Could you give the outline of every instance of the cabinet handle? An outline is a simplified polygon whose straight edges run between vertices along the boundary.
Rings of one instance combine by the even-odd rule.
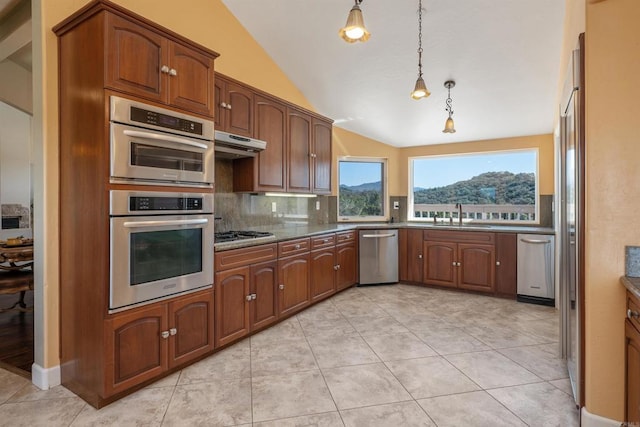
[[[253,293],[252,295],[251,293],[251,298],[252,300],[256,300],[257,298],[257,294]]]
[[[455,266],[458,264],[454,261],[453,263],[452,261],[452,265]]]
[[[161,336],[163,339],[167,339],[168,338],[170,334],[169,335],[169,331],[163,331],[161,332]]]
[[[341,269],[341,265],[337,265],[337,269],[340,270]]]
[[[284,290],[284,284],[280,284],[279,287],[280,290]]]
[[[418,259],[422,259],[423,257],[422,253],[421,255],[420,253],[418,256]]]
[[[227,104],[225,102],[221,102],[220,105],[221,107],[226,109],[227,108]]]
[[[172,68],[169,71],[169,75],[172,76],[177,76],[177,70],[176,70]]]
[[[639,313],[630,309],[627,309],[627,318],[631,319],[634,318],[638,318],[640,315]]]
[[[231,104],[227,104],[226,108],[229,110],[233,109],[232,108]]]
[[[160,71],[163,73],[168,74],[169,72],[169,67],[165,65],[162,65]]]
[[[334,270],[338,271],[336,270],[338,270],[338,266],[336,265],[333,266]]]
[[[296,249],[300,249],[301,247],[301,245],[300,244],[296,244],[294,248]]]
[[[461,263],[459,262],[457,262],[457,266],[460,267],[461,265]]]
[[[323,239],[324,244],[325,243],[328,243],[329,241],[329,239]]]
[[[496,266],[500,266],[500,264],[501,266],[500,261],[496,261]]]
[[[169,331],[170,335],[172,336],[177,334],[177,328],[171,328]]]
[[[245,297],[247,301],[251,301],[252,300],[252,296],[250,295],[248,295]]]

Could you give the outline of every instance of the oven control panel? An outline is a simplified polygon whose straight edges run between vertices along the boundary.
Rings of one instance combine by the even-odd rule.
[[[130,117],[131,121],[160,127],[172,130],[176,130],[202,136],[203,132],[202,123],[158,112],[131,106],[130,109]]]
[[[202,197],[167,197],[145,196],[133,196],[129,198],[129,207],[130,211],[163,211],[167,210],[174,211],[201,211],[203,208],[203,202]]]

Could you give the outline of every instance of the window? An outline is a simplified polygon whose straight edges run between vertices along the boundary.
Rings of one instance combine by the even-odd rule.
[[[467,222],[503,222],[538,223],[537,149],[509,151],[409,158],[410,165],[409,219],[416,220],[445,221],[458,220],[458,211],[455,204],[462,204],[462,221]]]
[[[360,158],[361,159],[346,158],[338,160],[338,221],[367,221],[386,220],[387,215],[386,198],[386,160],[382,159]]]

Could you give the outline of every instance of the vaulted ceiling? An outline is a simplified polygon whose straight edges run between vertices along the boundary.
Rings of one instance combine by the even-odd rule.
[[[222,0],[231,11],[306,97],[318,112],[334,119],[336,125],[391,145],[401,147],[552,133],[557,110],[556,95],[559,76],[565,2],[560,0],[423,0],[423,74],[432,96],[418,101],[409,97],[417,78],[418,16],[418,0],[364,0],[361,5],[365,23],[372,36],[366,43],[348,44],[338,37],[338,30],[344,25],[353,0]],[[446,80],[456,80],[451,93],[457,133],[442,134],[445,120]]]

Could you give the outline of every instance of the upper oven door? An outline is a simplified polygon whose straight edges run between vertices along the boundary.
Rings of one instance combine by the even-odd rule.
[[[111,123],[110,127],[111,141],[111,162],[110,173],[112,178],[147,181],[162,181],[157,184],[176,183],[190,184],[201,186],[210,186],[214,181],[214,142],[187,137],[115,123]]]
[[[110,245],[110,309],[113,310],[203,287],[213,285],[213,262],[214,220],[213,215],[207,215],[181,215],[126,217],[112,217],[110,227],[111,240]]]

